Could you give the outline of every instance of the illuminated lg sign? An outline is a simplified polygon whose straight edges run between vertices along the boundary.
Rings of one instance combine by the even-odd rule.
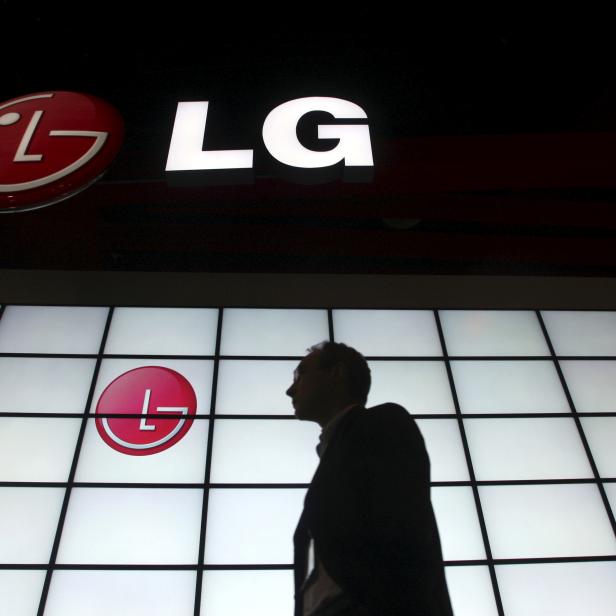
[[[182,439],[192,425],[192,417],[196,412],[196,397],[192,387],[185,377],[171,369],[155,366],[149,366],[132,370],[121,375],[110,384],[101,395],[96,408],[96,425],[100,436],[108,445],[120,453],[136,456],[156,454],[169,448]]]
[[[278,161],[290,167],[306,169],[318,169],[328,167],[344,162],[345,167],[373,167],[373,160],[369,129],[367,124],[332,123],[318,125],[318,139],[335,139],[339,141],[333,149],[322,151],[308,149],[298,140],[297,127],[302,117],[312,112],[326,112],[336,120],[367,120],[366,114],[358,105],[342,99],[323,97],[308,97],[289,101],[273,109],[265,118],[262,131],[263,142],[269,153]],[[177,109],[166,167],[166,171],[249,169],[253,168],[253,150],[203,150],[209,102],[196,102],[179,102]]]
[[[38,208],[63,200],[86,188],[96,180],[111,163],[120,149],[124,133],[122,117],[111,105],[93,96],[69,92],[44,92],[21,97],[0,104],[0,212],[20,211]]]

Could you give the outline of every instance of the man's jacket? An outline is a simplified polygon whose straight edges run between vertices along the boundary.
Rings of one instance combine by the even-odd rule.
[[[440,542],[430,499],[430,465],[423,439],[414,420],[402,406],[385,404],[367,410],[361,407],[353,408],[341,419],[325,451],[306,495],[304,509],[294,536],[295,568],[296,616],[302,615],[301,585],[305,579],[309,534],[313,537],[315,552],[329,575],[352,601],[362,606],[375,616],[451,616],[452,612],[445,580]]]

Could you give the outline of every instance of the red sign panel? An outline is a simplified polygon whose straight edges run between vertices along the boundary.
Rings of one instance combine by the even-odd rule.
[[[117,378],[108,385],[101,395],[96,408],[96,415],[115,414],[127,415],[131,417],[97,417],[96,425],[101,438],[111,447],[120,453],[139,456],[155,454],[170,448],[184,437],[192,425],[192,418],[196,412],[196,398],[193,388],[186,378],[171,369],[155,366],[149,366],[128,371]]]
[[[45,206],[65,199],[89,186],[105,171],[120,150],[124,132],[122,117],[111,105],[93,96],[69,92],[44,92],[20,97],[0,104],[0,212],[29,210]]]

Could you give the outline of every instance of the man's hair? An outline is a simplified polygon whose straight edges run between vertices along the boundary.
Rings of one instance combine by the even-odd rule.
[[[328,341],[324,341],[309,348],[308,352],[319,351],[319,366],[324,369],[329,369],[340,363],[346,366],[348,377],[349,392],[353,400],[365,406],[371,384],[371,378],[370,369],[363,355],[354,349],[342,343]]]

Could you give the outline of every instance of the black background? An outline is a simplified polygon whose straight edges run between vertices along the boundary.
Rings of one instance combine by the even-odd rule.
[[[437,20],[385,5],[366,8],[298,5],[211,8],[210,4],[85,4],[71,10],[6,1],[1,3],[3,30],[13,33],[2,41],[3,77],[0,83],[0,101],[43,90],[75,90],[97,95],[118,107],[126,122],[126,140],[121,153],[102,181],[75,198],[42,210],[0,216],[0,268],[184,271],[612,275],[616,268],[613,246],[616,178],[609,167],[616,159],[616,82],[613,68],[616,46],[607,15],[571,15],[569,20],[537,23],[534,15],[515,20],[483,15],[451,15],[443,8]],[[317,185],[301,185],[280,177],[259,136],[265,115],[278,104],[302,96],[335,96],[355,102],[367,112],[375,159],[375,182],[351,185],[336,179]],[[251,148],[255,149],[255,183],[243,186],[168,186],[164,168],[176,105],[179,100],[210,100],[206,140],[208,149]],[[515,168],[547,134],[564,138],[565,149],[575,157],[558,177],[558,144],[541,151],[535,173]],[[477,171],[493,155],[506,170],[505,181]],[[527,135],[528,139],[508,164],[509,139]],[[592,167],[595,155],[603,171],[596,176],[571,173],[571,169]],[[437,152],[425,158],[424,149]]]

